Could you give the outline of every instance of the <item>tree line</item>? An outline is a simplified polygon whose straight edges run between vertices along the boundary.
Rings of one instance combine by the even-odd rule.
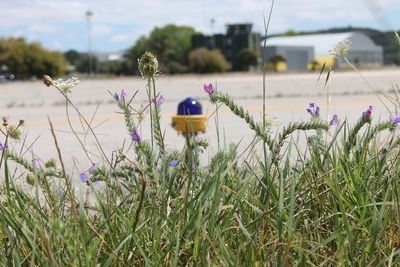
[[[223,72],[230,69],[230,65],[219,50],[209,50],[205,48],[192,49],[191,39],[193,34],[200,34],[194,28],[185,26],[167,25],[163,27],[157,27],[152,30],[149,35],[140,37],[125,53],[122,60],[113,60],[99,61],[95,55],[90,55],[73,50],[70,50],[63,53],[49,51],[42,47],[40,43],[29,43],[22,38],[0,38],[0,72],[2,67],[8,72],[13,73],[17,78],[22,79],[34,77],[40,77],[44,74],[49,74],[53,76],[60,76],[69,72],[88,73],[91,68],[91,72],[102,74],[123,75],[138,75],[137,70],[137,60],[146,51],[152,52],[158,59],[160,63],[160,72],[169,74],[193,72],[199,73]],[[255,52],[249,49],[243,49],[237,56],[237,61],[246,66],[256,65],[258,60],[259,55]],[[89,60],[92,67],[89,67]]]
[[[25,79],[33,77],[40,77],[45,74],[47,74],[55,77],[63,75],[67,69],[68,64],[61,52],[56,52],[50,51],[42,47],[42,46],[39,42],[28,43],[22,38],[11,38],[6,39],[4,38],[0,38],[0,72],[11,73],[19,79]]]

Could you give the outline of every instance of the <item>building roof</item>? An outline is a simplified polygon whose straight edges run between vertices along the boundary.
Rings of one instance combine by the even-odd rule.
[[[329,50],[333,49],[338,43],[343,41],[348,40],[355,35],[359,35],[361,33],[349,32],[347,33],[318,34],[308,35],[290,36],[274,37],[268,38],[266,42],[267,46],[314,46],[315,57],[329,56]]]

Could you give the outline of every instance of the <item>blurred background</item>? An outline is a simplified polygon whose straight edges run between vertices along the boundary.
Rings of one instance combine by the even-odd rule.
[[[124,0],[108,1],[16,0],[11,3],[3,0],[1,4],[0,19],[0,80],[34,79],[46,73],[55,76],[80,73],[89,75],[112,76],[137,75],[137,59],[147,49],[158,56],[163,74],[258,71],[264,68],[270,71],[316,71],[324,64],[338,68],[347,68],[342,62],[335,62],[328,52],[339,41],[350,40],[352,44],[348,59],[360,68],[379,68],[383,66],[394,66],[400,64],[399,46],[395,43],[393,32],[400,29],[400,2],[396,0],[363,0],[345,1],[287,0],[277,1],[273,9],[270,26],[267,34],[265,25],[272,2],[263,0],[229,0],[213,1],[209,0],[189,1],[178,0],[170,1],[128,1]],[[268,48],[263,54],[263,44],[266,37]]]

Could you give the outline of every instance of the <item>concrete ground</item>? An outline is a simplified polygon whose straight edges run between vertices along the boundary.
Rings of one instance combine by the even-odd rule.
[[[321,107],[321,117],[327,119],[336,113],[342,121],[346,118],[352,122],[356,121],[370,104],[374,107],[373,116],[375,120],[387,120],[390,114],[360,75],[354,72],[334,72],[328,88],[333,94],[328,111],[326,102],[325,73],[318,81],[318,73],[290,74],[268,74],[266,78],[266,110],[268,115],[276,120],[279,128],[291,121],[309,120],[309,115],[306,111],[309,103],[314,102]],[[48,88],[40,81],[32,82],[16,82],[0,84],[1,99],[0,104],[0,116],[7,116],[10,123],[17,123],[20,118],[25,120],[24,132],[26,136],[25,142],[10,144],[15,149],[20,149],[23,144],[22,152],[27,159],[32,159],[34,155],[45,161],[52,157],[57,158],[55,145],[49,129],[48,116],[53,123],[64,159],[69,170],[76,173],[89,167],[90,163],[81,146],[69,128],[63,96],[53,88]],[[165,129],[166,142],[169,148],[180,149],[185,141],[170,126],[171,116],[176,113],[177,104],[188,96],[196,97],[203,105],[203,111],[210,116],[215,109],[215,105],[209,104],[208,97],[203,90],[203,83],[213,83],[221,91],[228,93],[257,119],[261,119],[262,107],[263,81],[261,74],[241,74],[165,76],[157,78],[157,90],[166,97],[166,101],[162,106],[162,128]],[[108,158],[112,158],[112,151],[125,143],[125,147],[129,146],[130,139],[117,106],[109,92],[119,92],[123,89],[131,96],[138,92],[132,103],[135,108],[146,103],[145,81],[137,77],[93,80],[84,80],[71,91],[70,98],[91,123]],[[218,133],[221,146],[225,143],[241,143],[240,149],[244,150],[254,136],[244,121],[234,116],[225,106],[219,110],[219,120],[217,125],[215,114],[209,118],[209,130],[200,136],[209,140],[211,146],[204,158],[205,164],[211,155],[218,149]],[[396,84],[400,84],[400,69],[363,71],[362,74],[372,88],[376,91],[388,93]],[[69,112],[72,125],[90,152],[90,156],[94,162],[102,162],[101,154],[92,135],[86,133],[75,111],[70,108]],[[149,123],[147,119],[142,125],[140,132],[142,139],[149,140],[150,136]],[[395,107],[388,101],[384,100],[393,112]]]

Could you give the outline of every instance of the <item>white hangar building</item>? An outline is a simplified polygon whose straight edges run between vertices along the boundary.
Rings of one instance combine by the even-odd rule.
[[[267,39],[266,60],[267,63],[272,54],[280,54],[286,57],[287,70],[296,70],[307,69],[308,64],[313,61],[319,62],[328,61],[333,62],[333,58],[330,54],[329,51],[336,47],[339,42],[347,41],[351,42],[351,44],[347,57],[351,63],[360,66],[370,65],[371,66],[381,66],[383,63],[383,48],[375,44],[370,37],[362,33],[356,32],[348,32],[346,33],[318,34],[292,36],[272,37]],[[333,64],[340,68],[346,64],[342,58],[338,58]]]

